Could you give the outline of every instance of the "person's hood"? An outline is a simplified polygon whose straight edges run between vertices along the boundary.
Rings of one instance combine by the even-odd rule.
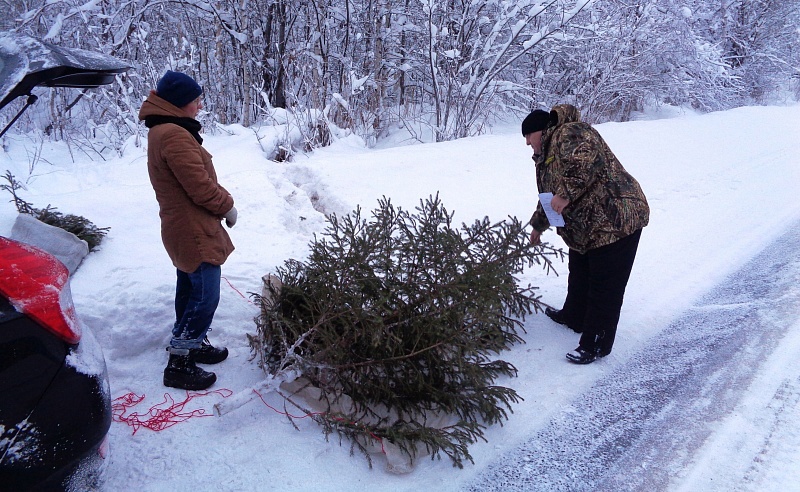
[[[554,106],[551,110],[551,121],[547,128],[543,132],[542,138],[544,142],[548,142],[557,129],[566,124],[571,123],[580,122],[580,110],[571,104],[562,104]]]
[[[553,107],[551,110],[551,126],[558,126],[569,123],[580,122],[580,110],[574,106],[569,104],[562,104]]]
[[[142,120],[149,116],[155,116],[185,117],[186,115],[182,113],[180,109],[158,96],[155,92],[151,92],[140,108],[138,118]]]

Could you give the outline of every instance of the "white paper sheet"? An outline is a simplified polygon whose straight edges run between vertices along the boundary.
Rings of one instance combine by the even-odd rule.
[[[551,226],[558,227],[563,227],[565,224],[563,216],[552,209],[551,202],[554,194],[547,192],[549,193],[540,193],[539,196],[540,202]]]

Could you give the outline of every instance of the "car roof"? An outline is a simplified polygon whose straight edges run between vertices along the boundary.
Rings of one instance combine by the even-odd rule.
[[[76,48],[65,48],[22,34],[7,32],[0,32],[0,110],[17,97],[30,94],[32,89],[37,86],[60,87],[93,88],[113,82],[115,75],[126,71],[131,68],[127,63],[112,56]]]

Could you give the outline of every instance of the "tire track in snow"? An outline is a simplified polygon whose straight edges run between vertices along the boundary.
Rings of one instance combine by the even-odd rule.
[[[800,451],[800,371],[797,361],[800,357],[800,321],[789,330],[777,349],[764,364],[737,408],[721,422],[711,437],[696,454],[694,462],[673,488],[677,492],[688,492],[699,490],[711,492],[779,490],[795,490],[800,479],[800,471],[796,465]]]
[[[784,235],[697,302],[691,309],[651,340],[649,345],[580,397],[550,421],[542,431],[492,465],[466,489],[477,491],[499,491],[668,490],[673,479],[691,465],[695,454],[723,420],[734,410],[762,366],[797,320],[800,306],[800,225],[798,221]],[[780,406],[769,412],[781,412]]]

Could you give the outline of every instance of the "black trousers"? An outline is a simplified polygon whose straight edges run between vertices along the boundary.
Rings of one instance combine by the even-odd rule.
[[[580,253],[573,250],[569,250],[569,260],[568,293],[562,310],[566,319],[571,321],[570,325],[583,330],[579,345],[586,350],[597,350],[604,355],[610,353],[614,342],[625,291],[636,255],[641,234],[641,229],[634,233],[608,245]]]

